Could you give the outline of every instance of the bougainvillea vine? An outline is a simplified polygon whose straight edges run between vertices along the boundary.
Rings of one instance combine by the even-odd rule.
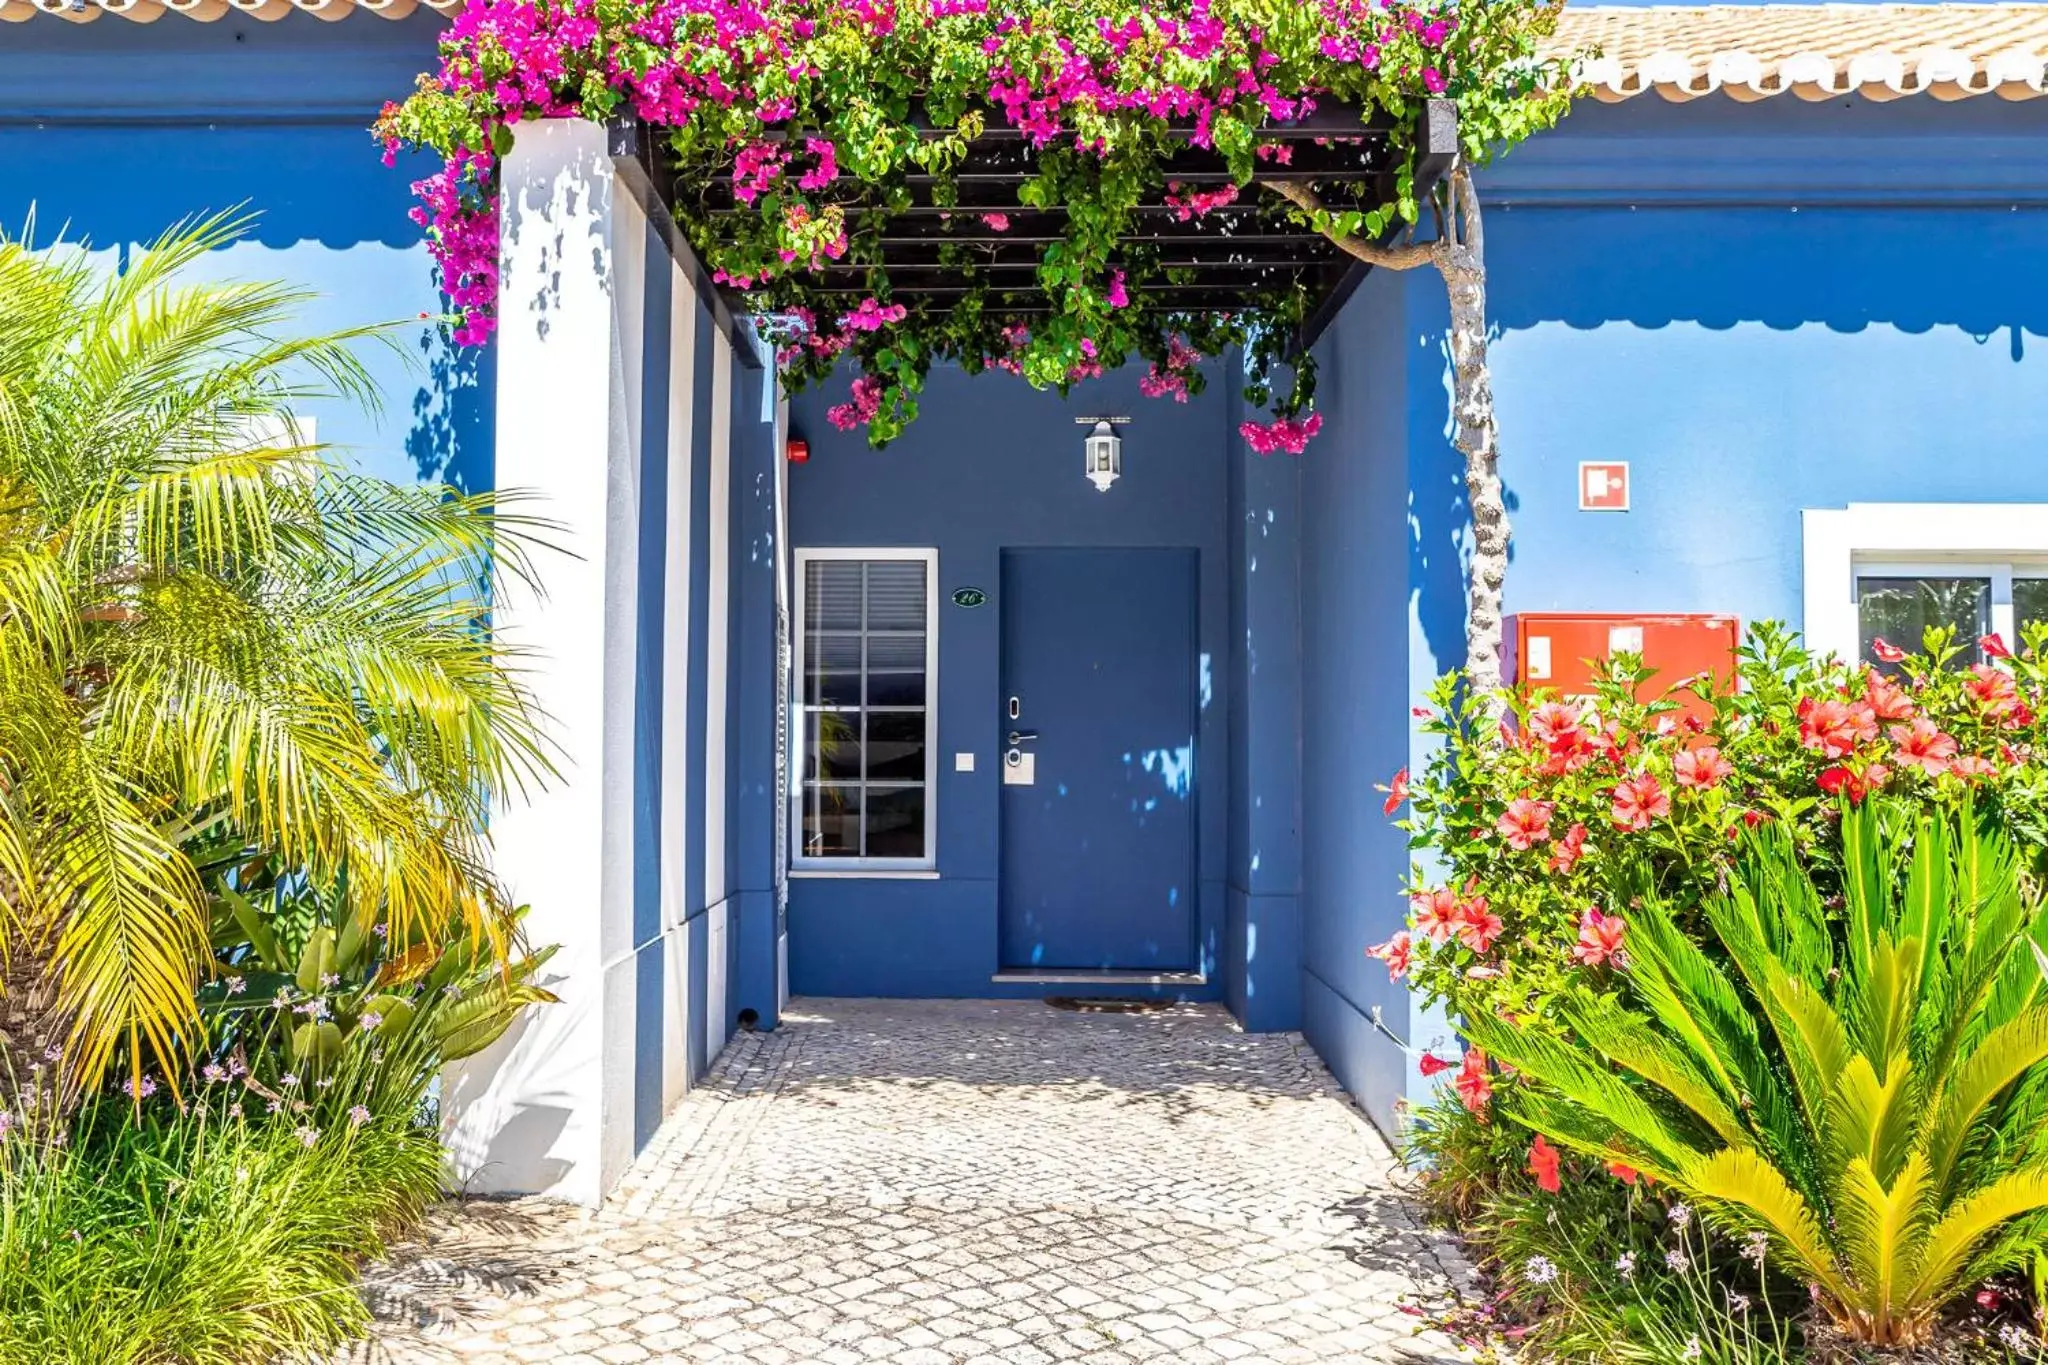
[[[1307,225],[1311,216],[1283,197],[1253,193],[1254,168],[1291,164],[1292,148],[1271,134],[1329,104],[1412,130],[1421,100],[1438,93],[1457,99],[1468,155],[1479,155],[1555,118],[1559,106],[1535,49],[1554,11],[1530,0],[1035,0],[992,7],[987,0],[469,0],[442,40],[440,65],[405,102],[387,105],[374,130],[389,161],[409,147],[438,152],[443,164],[412,187],[465,343],[485,341],[494,328],[499,167],[523,119],[632,115],[665,132],[677,174],[679,223],[716,281],[772,334],[789,388],[800,388],[851,362],[861,382],[833,417],[884,444],[915,418],[921,385],[935,362],[1014,372],[1035,386],[1058,389],[1136,358],[1148,364],[1145,393],[1183,401],[1204,384],[1201,358],[1242,353],[1247,399],[1273,416],[1244,428],[1256,450],[1299,452],[1317,430],[1311,365],[1287,352],[1310,301],[1299,286],[1247,293],[1225,310],[1181,312],[1148,301],[1148,287],[1177,282],[1172,267],[1135,227],[1148,208],[1188,221],[1248,202],[1276,222]],[[941,298],[893,288],[880,248],[887,229],[912,210],[1007,233],[1016,214],[1063,208],[1051,233],[1040,211],[1038,264],[1027,286],[979,268],[987,262],[939,230],[937,265],[959,284]],[[969,204],[958,169],[972,146],[993,130],[1028,147],[1035,169],[1013,204]],[[1390,202],[1314,218],[1316,231],[1379,238],[1420,216],[1406,172]],[[1194,186],[1171,177],[1173,157],[1190,147],[1225,158],[1230,180]],[[849,309],[842,291],[848,269],[863,270],[867,296]]]

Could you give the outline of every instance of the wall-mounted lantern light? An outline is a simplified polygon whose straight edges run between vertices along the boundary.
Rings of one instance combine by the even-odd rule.
[[[1077,417],[1077,424],[1093,426],[1084,443],[1084,475],[1101,492],[1106,492],[1121,475],[1121,439],[1113,427],[1130,422],[1128,416]]]

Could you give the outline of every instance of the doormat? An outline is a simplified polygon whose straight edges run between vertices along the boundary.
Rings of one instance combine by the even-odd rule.
[[[1054,1008],[1073,1012],[1134,1014],[1157,1012],[1173,1008],[1175,1002],[1167,1000],[1094,997],[1049,996],[1043,1002]]]

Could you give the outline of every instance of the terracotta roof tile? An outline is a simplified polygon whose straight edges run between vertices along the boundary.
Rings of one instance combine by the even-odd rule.
[[[1924,92],[1942,100],[1989,94],[2020,100],[2043,94],[2048,55],[2048,4],[1924,4],[1787,4],[1680,7],[1566,7],[1552,45],[1560,53],[1595,51],[1580,69],[1595,98],[1614,103],[1653,90],[1667,100],[1681,101],[1718,92],[1745,102],[1785,93],[1816,101],[1853,93],[1881,101]]]

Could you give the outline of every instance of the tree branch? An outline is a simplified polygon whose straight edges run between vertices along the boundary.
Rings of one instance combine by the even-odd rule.
[[[1436,243],[1411,243],[1396,247],[1381,246],[1352,234],[1337,235],[1324,232],[1326,237],[1349,255],[1372,266],[1394,270],[1405,270],[1434,264],[1437,258]],[[1292,180],[1271,180],[1259,182],[1266,188],[1286,199],[1313,219],[1317,214],[1327,214],[1328,210],[1307,182]]]
[[[1475,257],[1483,260],[1484,244],[1480,205],[1468,163],[1461,157],[1453,168],[1449,178],[1455,205],[1455,215],[1459,223],[1458,236],[1461,246]]]

